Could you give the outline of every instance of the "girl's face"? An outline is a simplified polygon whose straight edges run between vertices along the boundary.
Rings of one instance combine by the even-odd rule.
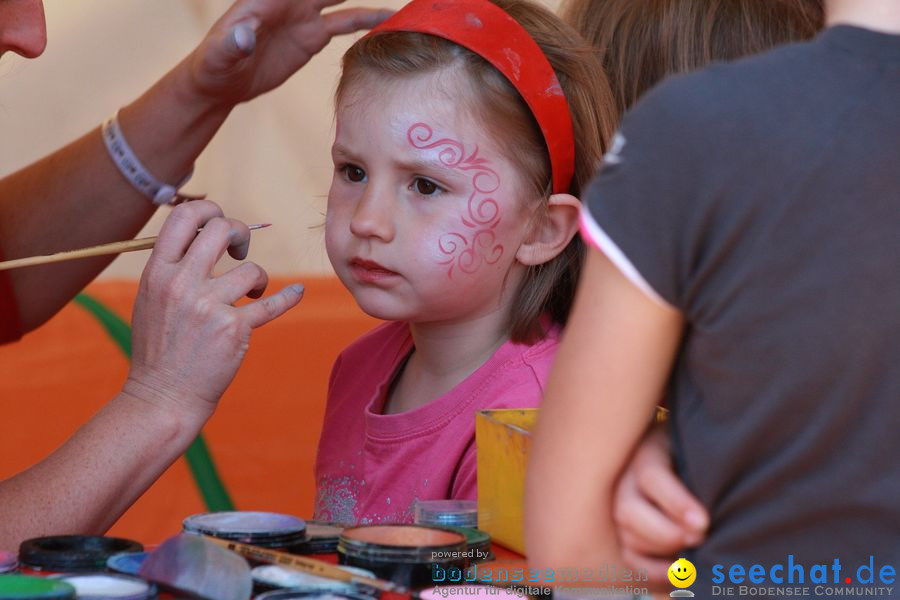
[[[402,79],[363,77],[345,91],[336,113],[336,138],[331,152],[335,168],[329,195],[326,222],[326,248],[333,267],[364,311],[378,318],[419,323],[453,323],[505,310],[525,270],[516,260],[516,251],[526,238],[535,202],[523,196],[521,177],[468,104],[467,85],[456,72],[449,70]]]

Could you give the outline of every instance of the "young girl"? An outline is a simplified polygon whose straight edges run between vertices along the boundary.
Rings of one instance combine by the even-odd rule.
[[[577,234],[579,203],[575,197],[599,164],[614,121],[613,101],[600,67],[578,35],[547,10],[523,1],[458,0],[447,4],[416,0],[347,51],[336,97],[336,137],[332,151],[335,169],[326,218],[326,246],[336,273],[366,313],[388,321],[349,346],[335,362],[316,466],[318,519],[354,523],[411,522],[416,499],[476,498],[475,412],[486,408],[536,407],[570,306],[584,251]]]

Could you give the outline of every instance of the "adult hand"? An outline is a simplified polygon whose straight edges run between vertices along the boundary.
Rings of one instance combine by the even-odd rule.
[[[124,393],[178,411],[177,415],[194,420],[193,425],[202,424],[212,413],[220,397],[232,380],[248,347],[252,329],[269,322],[297,304],[302,296],[302,285],[292,285],[273,295],[239,307],[232,305],[243,296],[259,297],[267,285],[267,274],[257,265],[249,261],[218,277],[211,274],[216,263],[228,248],[236,258],[244,258],[248,248],[250,232],[244,223],[223,217],[221,209],[211,201],[196,201],[177,206],[163,225],[159,238],[142,276],[134,311],[132,364]]]
[[[633,570],[646,570],[651,583],[668,585],[667,570],[684,548],[696,546],[704,539],[709,520],[706,510],[673,471],[669,443],[664,425],[655,425],[645,436],[618,482],[614,504],[614,518],[624,557]]]
[[[339,4],[344,0],[238,0],[214,25],[203,41],[181,66],[190,70],[190,79],[194,91],[215,104],[230,105],[249,100],[278,86],[305,64],[336,35],[372,28],[390,15],[391,11],[359,8],[338,10],[324,15],[320,12],[323,8]]]

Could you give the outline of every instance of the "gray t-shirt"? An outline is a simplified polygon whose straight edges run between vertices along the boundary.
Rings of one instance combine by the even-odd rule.
[[[875,573],[885,563],[900,572],[900,37],[837,25],[810,42],[782,47],[766,54],[669,80],[650,94],[626,117],[612,155],[586,195],[585,225],[590,239],[652,296],[677,308],[687,319],[685,338],[670,384],[675,459],[681,477],[711,511],[714,524],[707,541],[693,554],[701,582],[708,584],[715,564],[749,566],[803,563],[808,584],[812,565],[841,559],[841,585],[874,555]]]

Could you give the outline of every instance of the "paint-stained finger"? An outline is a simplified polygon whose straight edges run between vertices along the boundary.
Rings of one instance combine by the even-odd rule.
[[[325,30],[331,35],[349,34],[360,30],[371,29],[391,16],[393,11],[386,9],[376,9],[354,8],[335,11],[323,16]]]
[[[248,320],[251,327],[256,328],[280,316],[299,303],[302,298],[304,290],[302,284],[291,284],[277,293],[243,306],[238,309]]]
[[[325,8],[337,5],[346,1],[344,0],[314,0],[313,5],[316,9],[320,11]]]
[[[247,262],[238,266],[226,273],[213,279],[212,283],[215,296],[219,301],[228,304],[233,304],[243,297],[258,298],[262,296],[268,284],[268,276],[265,270],[255,263]]]
[[[231,249],[235,257],[245,256],[249,246],[250,230],[246,224],[237,220],[222,217],[210,220],[197,235],[186,254],[184,260],[195,271],[205,277],[210,274],[218,261],[227,250]]]
[[[175,207],[165,221],[160,231],[159,238],[156,242],[150,260],[160,260],[170,263],[179,262],[185,255],[197,235],[197,230],[211,220],[223,215],[222,209],[213,202],[206,200],[196,200]]]

